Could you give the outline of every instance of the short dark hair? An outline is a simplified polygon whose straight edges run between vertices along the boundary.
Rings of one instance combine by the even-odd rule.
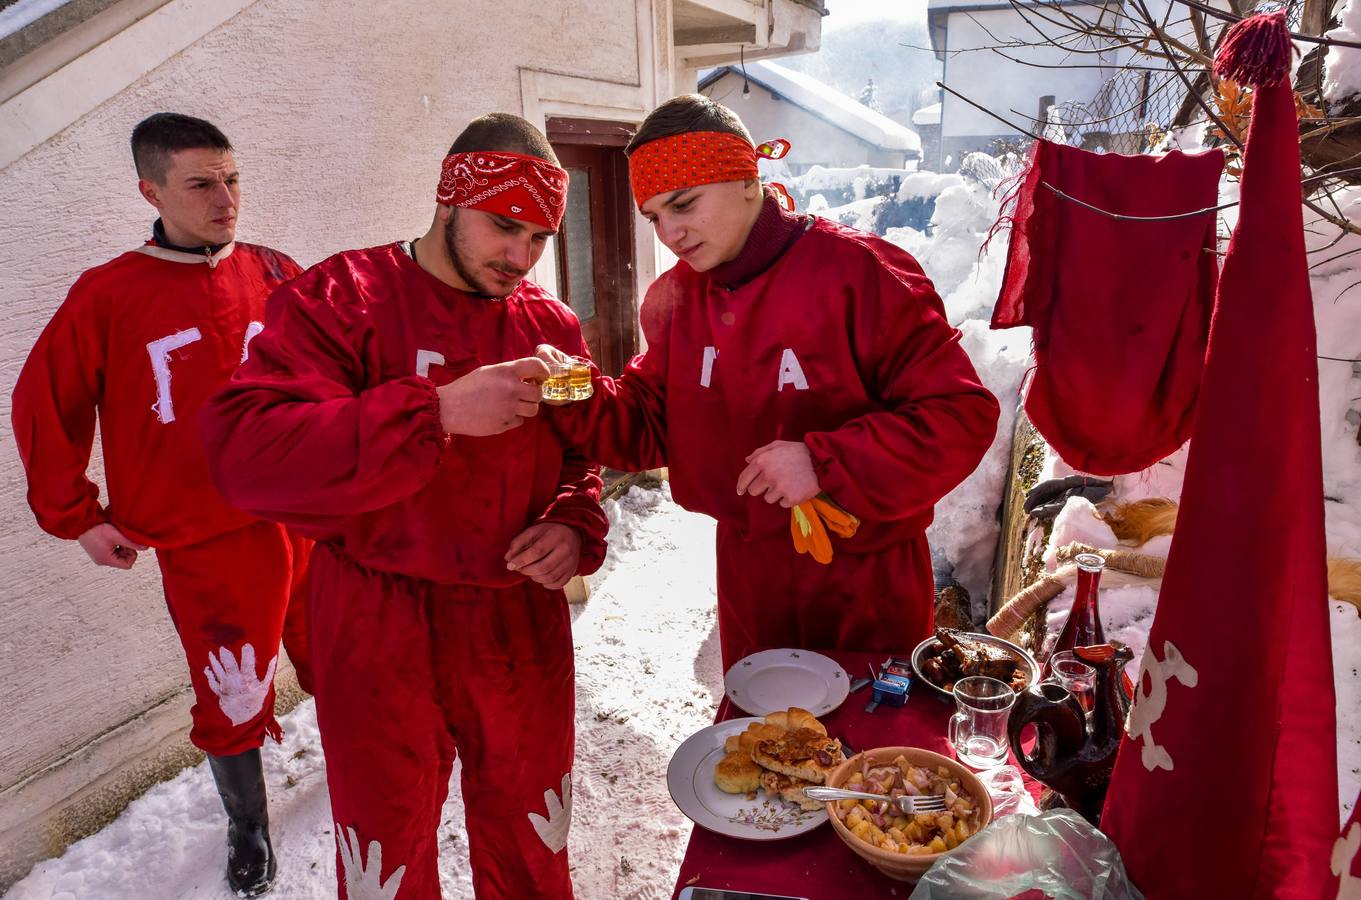
[[[751,135],[738,116],[732,110],[701,94],[686,94],[671,99],[660,105],[647,116],[626,148],[626,153],[630,154],[642,145],[658,139],[686,133],[711,131],[733,134],[754,145]]]
[[[539,158],[559,166],[558,159],[550,143],[543,133],[526,119],[513,114],[496,112],[484,115],[471,121],[457,137],[448,152],[452,154],[482,151],[495,151],[515,153]]]
[[[158,183],[163,183],[167,172],[170,154],[186,149],[214,149],[229,153],[233,148],[227,137],[213,124],[203,119],[176,113],[163,112],[151,115],[138,123],[131,134],[131,146],[135,167],[139,177]]]

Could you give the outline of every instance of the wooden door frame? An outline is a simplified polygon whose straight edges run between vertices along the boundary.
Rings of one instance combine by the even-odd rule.
[[[623,122],[566,117],[549,117],[545,134],[553,144],[564,150],[574,147],[602,150],[613,149],[620,151],[606,155],[601,173],[606,191],[592,191],[592,216],[597,222],[591,241],[595,268],[594,279],[597,287],[612,280],[615,286],[611,296],[597,289],[598,316],[601,302],[612,304],[602,325],[609,331],[602,342],[611,348],[612,359],[597,361],[604,369],[619,371],[637,351],[637,291],[634,222],[627,168],[622,149],[633,136],[634,126]],[[557,247],[559,271],[566,274],[569,266],[565,245]],[[559,292],[567,294],[568,284],[559,284]]]

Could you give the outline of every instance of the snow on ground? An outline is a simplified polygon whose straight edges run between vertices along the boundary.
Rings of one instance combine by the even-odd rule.
[[[983,320],[971,319],[961,323],[962,345],[971,357],[985,386],[998,398],[1001,409],[997,430],[986,456],[964,482],[936,505],[934,521],[926,533],[933,553],[933,565],[938,571],[947,572],[970,593],[972,617],[985,621],[998,535],[998,509],[1009,475],[1012,438],[1018,413],[1021,380],[1030,356],[1030,328],[991,332]]]
[[[593,581],[593,597],[573,610],[577,673],[576,757],[573,824],[569,849],[576,894],[583,898],[669,898],[691,827],[669,798],[664,777],[671,754],[683,739],[711,722],[722,691],[715,614],[713,521],[675,507],[665,484],[660,490],[632,489],[621,501],[606,503],[612,526],[609,558]],[[41,863],[4,896],[14,900],[230,900],[225,880],[225,819],[206,762],[151,789],[104,830],[71,846],[62,857]],[[281,864],[273,896],[286,900],[318,900],[335,897],[334,846],[323,759],[312,700],[282,718],[286,740],[265,747],[273,842]],[[441,883],[446,897],[472,897],[458,766],[439,826]]]

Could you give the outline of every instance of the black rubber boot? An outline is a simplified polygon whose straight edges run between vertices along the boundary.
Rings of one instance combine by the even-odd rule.
[[[230,887],[238,898],[260,897],[271,889],[277,867],[269,835],[267,799],[260,750],[256,749],[232,756],[208,756],[209,763],[229,820],[228,837],[227,878]]]

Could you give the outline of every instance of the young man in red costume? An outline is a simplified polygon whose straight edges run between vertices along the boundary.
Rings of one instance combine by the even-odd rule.
[[[999,405],[980,382],[921,267],[903,250],[873,235],[781,208],[773,192],[762,192],[751,136],[734,113],[705,97],[693,94],[668,101],[648,116],[628,148],[632,185],[638,208],[679,262],[651,286],[640,314],[648,349],[617,379],[597,378],[594,399],[553,410],[550,417],[568,442],[604,464],[630,471],[667,465],[676,502],[717,519],[719,629],[724,669],[752,651],[779,646],[908,652],[931,631],[933,580],[925,533],[935,504],[974,469],[994,437]],[[836,553],[828,565],[794,552],[789,509],[824,492],[862,522],[854,538],[833,541]]]
[[[571,897],[566,846],[571,810],[574,664],[569,615],[561,588],[574,574],[595,572],[606,552],[598,470],[565,447],[537,413],[547,367],[532,354],[541,342],[586,354],[577,319],[563,303],[524,278],[556,231],[564,210],[568,178],[544,136],[517,115],[493,114],[473,121],[456,140],[444,162],[433,223],[419,239],[338,254],[309,270],[270,298],[265,330],[232,384],[207,405],[203,417],[215,476],[226,497],[252,512],[294,525],[317,540],[310,577],[316,697],[338,847],[337,866],[341,897],[428,898],[439,896],[437,828],[456,752],[461,755],[474,888],[480,898]]]
[[[42,529],[58,537],[77,541],[95,564],[129,570],[140,552],[154,546],[171,616],[184,648],[195,694],[190,741],[206,753],[228,816],[228,881],[238,896],[257,896],[270,888],[276,867],[269,836],[266,793],[259,749],[266,735],[282,736],[274,716],[274,678],[281,633],[304,689],[311,689],[303,603],[288,602],[304,571],[311,542],[229,506],[211,482],[195,415],[205,398],[226,383],[259,333],[267,294],[301,270],[290,258],[271,249],[234,241],[240,198],[239,175],[229,140],[209,121],[162,112],[139,123],[130,138],[141,194],[161,214],[147,243],[81,275],[35,345],[15,385],[12,414],[15,437],[28,475],[28,499]],[[86,477],[97,419],[100,427],[109,501],[101,506],[98,487]]]

